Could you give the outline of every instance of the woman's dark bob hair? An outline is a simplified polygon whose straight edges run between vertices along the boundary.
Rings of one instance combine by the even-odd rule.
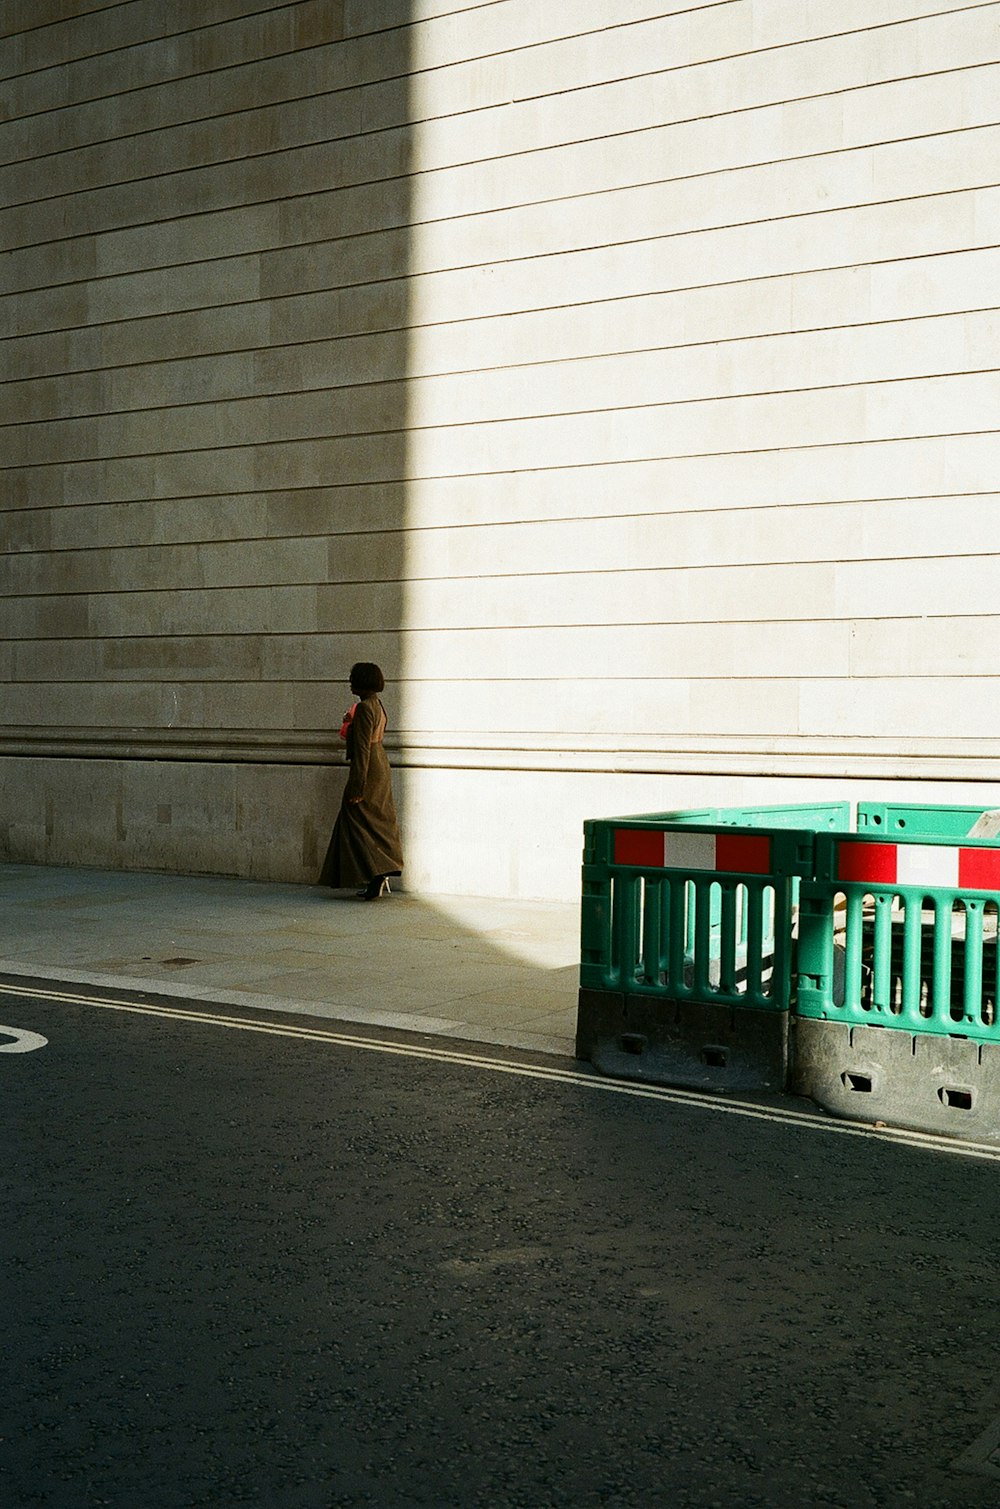
[[[373,663],[357,663],[352,666],[350,674],[350,683],[353,690],[359,694],[372,693],[381,693],[385,686],[385,678],[379,666]]]

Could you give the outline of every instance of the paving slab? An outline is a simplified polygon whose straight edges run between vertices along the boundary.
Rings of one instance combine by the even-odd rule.
[[[372,904],[321,888],[229,878],[2,864],[0,874],[0,974],[178,994],[193,1000],[253,1006],[571,1055],[575,1030],[579,923],[576,905],[457,896],[418,896],[399,892]]]

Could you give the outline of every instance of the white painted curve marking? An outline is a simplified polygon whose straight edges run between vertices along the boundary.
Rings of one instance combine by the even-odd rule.
[[[0,984],[0,994],[64,1003],[260,1034],[297,1039],[393,1056],[414,1058],[578,1087],[592,1092],[658,1101],[744,1119],[771,1122],[826,1135],[878,1141],[936,1151],[960,1157],[1000,1162],[1000,1144],[959,1142],[941,1135],[827,1118],[820,1112],[807,1112],[732,1100],[724,1095],[606,1078],[592,1071],[533,1065],[505,1059],[482,1057],[473,1052],[371,1039],[349,1032],[223,1015],[224,1006],[215,1011],[186,1009],[39,988]]]
[[[47,1045],[48,1039],[42,1035],[26,1030],[0,1025],[0,1053],[24,1053],[34,1051]],[[4,1041],[9,1038],[14,1041]]]

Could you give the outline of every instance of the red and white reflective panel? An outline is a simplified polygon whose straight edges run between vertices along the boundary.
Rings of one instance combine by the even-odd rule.
[[[958,890],[1000,890],[1000,849],[986,849],[941,845],[875,843],[862,841],[839,843],[838,849],[837,879],[881,886],[899,885]]]
[[[614,836],[614,863],[648,869],[665,868],[682,870],[748,874],[769,874],[771,866],[771,844],[769,838],[762,835],[617,829]]]

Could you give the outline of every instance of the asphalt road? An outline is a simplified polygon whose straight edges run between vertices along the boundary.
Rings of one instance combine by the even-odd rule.
[[[153,1006],[153,1015],[0,993],[0,1021],[48,1039],[32,1051],[0,1052],[4,1320],[0,1404],[0,1506],[120,1509],[321,1509],[360,1505],[545,1509],[549,1506],[980,1506],[1000,1504],[997,1269],[1000,1161],[851,1132],[816,1117],[758,1114],[658,1091],[635,1095],[562,1064],[452,1044],[362,1033],[311,1019]]]

